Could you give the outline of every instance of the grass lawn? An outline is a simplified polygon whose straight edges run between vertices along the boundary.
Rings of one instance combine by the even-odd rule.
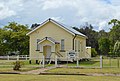
[[[0,81],[108,81],[106,80],[111,81],[120,81],[120,77],[114,76],[81,76],[67,75],[17,75],[16,73],[16,75],[0,74]]]
[[[84,67],[100,67],[100,64],[99,59],[93,59],[89,61],[85,61],[79,62],[79,66]],[[75,63],[69,63],[65,65],[72,66],[77,66],[77,65],[76,61]]]
[[[96,69],[86,69],[72,68],[56,68],[54,69],[49,70],[46,72],[59,73],[82,73],[80,74],[89,73],[120,73],[120,68],[110,68]]]
[[[81,67],[88,68],[99,68],[100,66],[100,59],[98,58],[91,58],[91,60],[87,61],[85,61],[79,62],[79,66]],[[118,59],[113,59],[115,58],[110,59],[108,58],[104,58],[103,61],[103,67],[118,67],[118,64],[120,68],[120,59],[119,57],[119,61],[118,63]],[[76,61],[75,63],[69,63],[67,65],[67,63],[63,65],[72,66],[77,66],[77,65]]]
[[[117,64],[118,66],[118,59],[116,59],[112,58],[111,60],[108,58],[103,59],[103,67],[110,67],[108,68],[103,68],[102,70],[100,69],[88,69],[91,68],[99,68],[100,66],[99,58],[93,58],[89,61],[87,61],[79,62],[79,66],[82,67],[87,68],[85,69],[73,69],[74,70],[76,71],[74,72],[84,72],[82,73],[86,72],[84,73],[90,72],[94,72],[101,73],[106,72],[104,73],[109,72],[107,73],[111,72],[116,73],[120,73],[120,69],[116,68],[109,68],[112,67],[118,67]],[[13,62],[15,62],[15,60],[0,60],[0,72],[13,71]],[[31,70],[38,69],[41,67],[42,67],[42,65],[36,64],[34,59],[34,61],[32,61],[32,65],[31,63],[30,65],[28,60],[24,60],[26,61],[21,61],[24,63],[24,67],[23,65],[20,71],[27,71]],[[61,65],[74,66],[78,65],[75,63],[67,63],[69,64],[66,63]],[[60,68],[54,71],[57,72],[64,72],[64,71],[65,68],[60,69]],[[50,65],[45,65],[45,67],[52,66],[54,66],[54,64],[48,64]],[[69,68],[69,70],[68,70],[68,67],[65,71],[68,72],[69,72],[69,71],[70,69],[71,71],[70,72],[72,72],[72,71],[73,70]],[[120,59],[119,61],[119,65],[120,67]]]
[[[0,60],[0,72],[14,72],[13,67],[14,66],[13,63],[14,62],[16,61],[14,60]],[[24,63],[22,64],[24,64],[20,70],[21,71],[27,71],[37,69],[41,66],[39,65],[34,63],[30,64],[29,65],[29,61],[20,61]]]
[[[109,59],[103,59],[103,67],[118,67],[118,63],[119,63],[119,66],[120,68],[120,60],[119,58],[119,62],[118,62],[118,59],[111,59],[107,58]]]
[[[0,60],[0,72],[14,72],[13,67],[14,66],[13,63],[14,62],[17,60]],[[23,65],[20,69],[20,71],[28,71],[38,69],[42,67],[42,65],[34,63],[36,62],[34,61],[32,61],[32,65],[31,63],[30,65],[28,60],[26,61],[27,60],[22,61],[24,60],[20,61],[24,64]],[[45,65],[45,67],[48,67],[53,65],[55,64],[49,64]]]

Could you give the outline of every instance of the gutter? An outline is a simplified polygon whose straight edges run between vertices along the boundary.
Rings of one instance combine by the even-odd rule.
[[[77,35],[76,33],[73,39],[73,51],[74,49],[74,41]]]

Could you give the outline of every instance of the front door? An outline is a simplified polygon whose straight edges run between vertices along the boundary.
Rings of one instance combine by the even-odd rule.
[[[45,58],[49,59],[51,55],[51,46],[47,45],[43,47],[43,52],[45,56]]]

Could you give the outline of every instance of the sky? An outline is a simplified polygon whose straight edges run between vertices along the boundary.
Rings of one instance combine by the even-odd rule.
[[[49,18],[51,18],[55,20],[63,23],[67,25],[72,26],[80,27],[86,23],[87,21],[90,25],[91,23],[94,27],[94,29],[98,31],[103,29],[107,31],[112,27],[108,25],[108,22],[112,19],[120,19],[120,0],[0,0],[0,27],[2,27],[8,24],[8,22],[12,22],[14,21],[21,24],[26,24],[30,26],[35,23],[40,23],[44,21]]]

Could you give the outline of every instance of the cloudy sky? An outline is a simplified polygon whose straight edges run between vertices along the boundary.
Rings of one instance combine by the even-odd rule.
[[[49,18],[52,18],[67,25],[80,27],[82,25],[86,22],[88,22],[93,25],[95,30],[99,30],[103,29],[107,31],[109,30],[110,26],[108,26],[107,22],[114,18],[119,19],[120,19],[120,0],[0,0],[0,27],[1,27],[8,24],[8,22],[10,22],[14,21],[21,24],[27,24],[30,26],[34,23],[40,23],[45,20]]]

